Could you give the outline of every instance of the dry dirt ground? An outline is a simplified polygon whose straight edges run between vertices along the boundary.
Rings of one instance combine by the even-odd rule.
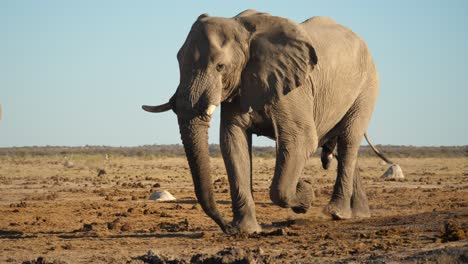
[[[375,158],[364,158],[359,161],[373,216],[371,218],[342,221],[333,221],[320,213],[330,196],[336,171],[323,171],[317,158],[310,158],[304,174],[314,179],[316,200],[308,214],[296,215],[290,210],[274,206],[267,195],[274,166],[274,159],[254,158],[254,193],[258,219],[264,228],[263,234],[227,236],[207,217],[196,202],[188,166],[184,158],[138,157],[111,157],[107,160],[101,155],[76,155],[70,158],[73,164],[64,162],[64,156],[57,155],[41,156],[0,156],[0,263],[164,263],[188,263],[192,262],[219,263],[332,263],[340,262],[350,263],[420,263],[468,263],[468,158],[420,158],[396,159],[407,177],[404,181],[383,182],[379,177],[388,167]],[[222,158],[213,158],[212,163],[215,194],[221,211],[231,220],[230,198]],[[168,190],[179,200],[171,202],[155,202],[148,199],[151,193],[157,190]],[[107,173],[98,176],[97,169],[103,169]]]

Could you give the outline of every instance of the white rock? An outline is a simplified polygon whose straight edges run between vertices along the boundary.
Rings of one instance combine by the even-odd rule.
[[[74,167],[74,163],[71,161],[67,159],[66,161],[65,159],[64,165],[66,168],[70,168]]]
[[[161,201],[169,201],[176,200],[176,198],[171,194],[167,191],[163,190],[164,191],[157,191],[151,194],[149,198],[150,200]]]
[[[405,177],[399,165],[393,163],[381,177],[382,179],[390,181],[391,180],[397,180],[404,179]]]

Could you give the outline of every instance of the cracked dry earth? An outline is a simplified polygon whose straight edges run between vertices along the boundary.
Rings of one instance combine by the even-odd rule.
[[[320,213],[330,197],[336,171],[322,171],[318,158],[310,158],[304,173],[314,181],[316,199],[311,210],[304,215],[296,215],[290,210],[274,206],[267,195],[274,166],[274,159],[254,158],[254,193],[258,219],[265,230],[262,234],[227,236],[204,214],[196,202],[188,166],[184,158],[144,157],[111,157],[108,161],[97,155],[74,155],[73,166],[64,163],[64,157],[56,155],[42,156],[0,156],[0,263],[238,263],[396,263],[468,263],[468,158],[414,158],[396,159],[407,177],[404,181],[385,182],[378,178],[388,167],[375,158],[360,158],[361,172],[373,214],[371,218],[342,221],[333,221]],[[220,209],[228,219],[232,217],[226,175],[221,158],[213,158],[212,163],[215,194]],[[155,202],[147,199],[155,190],[169,190],[178,200],[169,202]],[[97,169],[106,171],[98,177]]]

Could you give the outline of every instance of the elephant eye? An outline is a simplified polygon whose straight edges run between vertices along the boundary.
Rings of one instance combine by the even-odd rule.
[[[218,72],[222,72],[224,70],[225,66],[224,64],[217,64],[216,69]]]

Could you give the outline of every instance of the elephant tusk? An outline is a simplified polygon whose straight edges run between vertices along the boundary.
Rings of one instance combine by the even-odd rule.
[[[216,106],[214,105],[209,105],[205,113],[209,116],[211,116],[214,112],[216,108]]]
[[[171,103],[169,102],[164,104],[156,106],[150,106],[144,105],[143,104],[142,109],[148,112],[152,112],[155,113],[167,111],[171,109],[172,109]]]

